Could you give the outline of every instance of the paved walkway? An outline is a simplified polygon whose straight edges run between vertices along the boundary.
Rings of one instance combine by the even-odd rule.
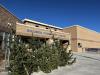
[[[62,67],[57,69],[58,70],[55,70],[52,72],[48,74],[44,74],[43,72],[35,73],[32,75],[100,75],[100,60],[99,62],[100,58],[100,55],[96,54],[84,53],[75,53],[75,57],[77,57],[77,62],[71,66]]]
[[[7,75],[9,73],[5,72],[1,72],[0,75]]]
[[[92,53],[74,53],[74,55],[82,56],[88,58],[89,58],[100,61],[100,54],[95,53],[91,52]]]

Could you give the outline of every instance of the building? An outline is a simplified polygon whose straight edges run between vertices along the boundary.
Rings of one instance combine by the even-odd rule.
[[[20,20],[14,15],[5,8],[4,7],[0,5],[0,47],[2,50],[3,46],[3,41],[4,43],[3,39],[4,41],[4,36],[7,36],[4,34],[8,34],[6,33],[10,32],[9,25],[11,25],[15,30],[16,24],[16,22],[20,22],[21,24],[21,20]]]
[[[28,39],[32,39],[30,38],[33,37],[37,39],[38,39],[44,43],[45,43],[45,42],[50,44],[53,43],[53,39],[58,39],[60,41],[61,45],[69,47],[68,48],[68,50],[72,50],[74,52],[100,52],[100,33],[97,32],[84,27],[78,25],[74,25],[69,27],[62,28],[52,25],[47,24],[32,20],[28,19],[25,19],[22,21],[19,19],[9,11],[7,9],[0,5],[0,71],[4,70],[6,66],[7,68],[9,63],[9,57],[10,54],[9,50],[10,51],[7,47],[8,44],[9,46],[9,38],[11,30],[12,28],[15,31],[16,35],[21,37],[22,41],[24,41],[27,45],[28,43]]]
[[[0,5],[0,32],[9,32],[8,24],[11,24],[14,28],[16,25],[17,20],[19,22],[21,22],[21,20],[19,19],[9,11],[4,7]]]
[[[95,52],[100,51],[100,33],[97,32],[93,30],[77,25],[75,25],[73,26],[67,27],[62,30],[67,33],[71,33],[71,49],[76,52]]]
[[[16,22],[20,22],[21,24],[21,20],[20,20],[14,15],[5,8],[4,7],[0,5],[0,53],[2,49],[3,51],[4,47],[4,39],[7,38],[8,33],[10,32],[10,27],[9,29],[10,24],[15,30],[16,26]]]
[[[66,42],[70,43],[70,34],[68,33],[63,32],[62,29],[62,28],[54,26],[55,25],[51,25],[43,23],[28,19],[24,19],[23,22],[24,23],[16,23],[16,35],[23,37],[21,38],[25,40],[24,41],[31,37],[37,38],[41,40],[42,41],[44,41],[50,43],[53,41],[53,37],[55,39],[57,39],[61,40],[62,43],[66,43]]]
[[[11,26],[15,31],[16,27],[16,22],[20,22],[21,24],[21,20],[20,20],[14,15],[4,7],[0,5],[0,61],[5,58],[4,55],[5,57],[5,52],[6,44],[8,44],[4,42],[7,41],[8,37],[9,37],[10,27]]]
[[[8,39],[9,34],[10,30],[9,26],[10,26],[15,30],[16,34],[16,35],[21,36],[22,40],[27,42],[27,39],[31,38],[29,37],[34,37],[40,39],[42,41],[46,42],[51,43],[53,42],[52,38],[57,39],[59,39],[62,43],[63,44],[68,43],[68,44],[72,50],[72,51],[79,52],[96,51],[100,50],[100,33],[97,32],[81,26],[77,25],[76,25],[69,27],[62,28],[52,25],[47,24],[32,20],[28,19],[25,19],[22,21],[19,19],[5,8],[0,5],[0,49],[3,50],[5,46],[6,42],[5,44],[5,39]],[[96,37],[93,37],[94,36]]]
[[[6,50],[6,45],[7,43],[6,42],[8,39],[9,38],[10,26],[15,30],[16,28],[16,22],[22,23],[21,20],[20,20],[14,15],[5,8],[4,7],[0,5],[0,70],[1,72],[4,68],[4,64],[5,65],[3,62],[3,61],[5,58],[5,53],[7,53]],[[2,67],[1,68],[1,66],[2,66]]]
[[[2,64],[4,69],[5,65],[8,66],[9,54],[9,48],[8,50],[7,45],[9,45],[9,38],[11,30],[12,28],[15,31],[16,35],[21,37],[22,41],[26,42],[26,44],[28,43],[27,40],[30,39],[31,39],[31,37],[37,38],[38,39],[44,42],[46,42],[50,44],[53,43],[53,37],[54,39],[58,39],[60,40],[62,44],[67,43],[68,46],[70,43],[70,34],[68,33],[63,32],[62,29],[62,28],[56,26],[43,23],[35,21],[29,19],[25,19],[22,21],[19,19],[5,8],[4,7],[0,5],[0,72],[2,67],[1,68]],[[4,62],[6,62],[3,66],[2,62],[3,62],[6,57],[6,61]]]

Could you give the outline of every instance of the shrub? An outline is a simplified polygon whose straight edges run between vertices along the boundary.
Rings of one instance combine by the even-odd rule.
[[[54,40],[54,43],[50,45],[51,44],[44,43],[39,40],[35,40],[35,39],[28,40],[28,44],[27,48],[25,43],[20,41],[21,42],[17,41],[20,40],[20,39],[16,37],[14,41],[13,42],[9,42],[11,43],[10,46],[11,44],[10,51],[11,51],[10,58],[10,65],[9,72],[10,70],[10,75],[31,75],[31,73],[36,72],[41,70],[42,71],[46,73],[50,73],[53,70],[58,68],[58,66],[62,66],[69,65],[73,64],[75,62],[75,58],[73,58],[73,53],[72,55],[71,49],[68,53],[67,50],[66,52],[67,48],[63,48],[58,40]]]

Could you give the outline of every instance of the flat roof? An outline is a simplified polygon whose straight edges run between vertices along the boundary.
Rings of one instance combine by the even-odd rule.
[[[94,32],[98,34],[100,34],[100,33],[96,31],[85,27],[78,25],[73,25],[68,27],[62,28],[65,29],[73,27],[79,27],[85,29],[89,31]]]
[[[28,19],[24,19],[23,22],[27,22],[36,23],[41,25],[50,27],[59,29],[63,29],[64,28],[58,27],[53,25],[47,24],[40,22],[33,20]]]

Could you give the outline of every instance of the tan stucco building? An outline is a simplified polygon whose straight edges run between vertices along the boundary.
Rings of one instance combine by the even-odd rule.
[[[24,19],[23,22],[23,24],[19,23],[17,23],[16,28],[16,34],[19,35],[26,37],[27,35],[27,37],[29,36],[33,36],[37,38],[41,38],[43,39],[41,40],[46,39],[46,41],[50,42],[52,41],[52,37],[54,34],[54,38],[57,39],[64,41],[64,43],[63,44],[67,42],[68,42],[70,49],[74,52],[95,52],[100,51],[100,33],[97,32],[93,30],[77,25],[75,25],[68,27],[62,28],[47,24],[46,24],[32,20],[28,19]]]
[[[94,51],[100,51],[100,33],[97,32],[93,30],[77,25],[75,25],[73,26],[67,27],[63,29],[64,32],[72,34],[71,35],[71,49],[76,52],[81,52]]]
[[[45,42],[50,43],[48,44],[53,43],[53,39],[57,39],[60,40],[60,41],[63,46],[66,42],[69,46],[70,42],[70,33],[67,33],[62,30],[62,28],[52,25],[47,24],[32,20],[28,19],[24,19],[23,22],[24,23],[18,23],[17,21],[16,26],[16,35],[21,36],[24,41],[25,41],[31,37],[33,37]]]
[[[32,20],[28,19],[24,19],[23,21],[20,20],[10,12],[6,9],[4,7],[0,6],[0,48],[3,49],[5,45],[4,44],[4,39],[7,38],[9,32],[9,28],[8,26],[9,24],[13,26],[16,32],[16,35],[21,36],[25,41],[28,38],[33,37],[38,38],[42,40],[45,40],[50,43],[51,41],[52,43],[52,37],[55,37],[53,38],[58,39],[62,41],[63,43],[63,44],[67,42],[70,46],[70,48],[73,50],[71,51],[80,52],[92,51],[96,51],[100,50],[100,33],[97,32],[81,26],[77,25],[72,26],[63,28],[58,27],[53,25],[47,24]]]
[[[36,38],[44,42],[46,42],[50,44],[53,43],[53,39],[58,39],[64,47],[68,46],[68,50],[72,50],[74,52],[100,52],[100,33],[97,32],[81,26],[77,25],[72,26],[63,28],[58,27],[54,25],[47,24],[32,20],[28,19],[25,19],[22,21],[19,19],[9,11],[7,9],[0,5],[0,67],[2,68],[4,68],[4,67],[8,65],[9,56],[8,56],[9,54],[7,53],[10,53],[7,47],[9,44],[10,33],[11,29],[10,28],[11,26],[16,33],[16,35],[21,37],[23,42],[24,41],[27,45],[27,39],[30,39],[32,37]],[[4,65],[2,64],[5,62],[7,63],[5,64]],[[1,69],[0,69],[1,72],[3,70]],[[5,59],[7,61],[4,61]],[[2,67],[2,66],[2,65],[4,66]]]
[[[70,35],[69,37],[70,33],[65,33],[67,32],[62,31],[62,28],[52,25],[47,24],[32,20],[28,19],[24,19],[23,22],[24,23],[16,23],[16,34],[19,35],[29,37],[27,36],[32,36],[38,38],[45,38],[43,39],[48,38],[49,39],[53,37],[53,35],[55,39],[65,40],[69,40],[70,39]]]

